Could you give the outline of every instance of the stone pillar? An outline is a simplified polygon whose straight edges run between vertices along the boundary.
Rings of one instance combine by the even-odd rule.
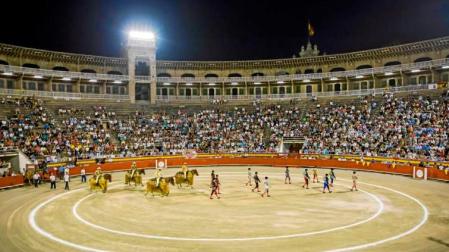
[[[224,99],[225,95],[225,84],[226,83],[222,82],[222,85],[221,90],[222,88],[221,94],[221,98]]]
[[[52,90],[52,86],[53,82],[52,81],[52,77],[51,77],[45,82],[44,91],[51,92]]]
[[[321,92],[325,92],[324,85],[324,81],[321,77],[320,82],[321,88]]]
[[[102,81],[100,83],[100,94],[106,94],[106,80]]]
[[[440,81],[441,74],[437,74],[439,73],[433,68],[430,68],[432,78],[432,82],[430,83],[438,83],[438,81]]]
[[[129,79],[128,84],[128,95],[131,103],[135,103],[135,91],[136,87],[135,72],[135,58],[133,54],[132,53],[128,52],[128,75]]]
[[[19,90],[23,90],[23,74],[21,74],[18,78],[16,83],[15,84],[15,89]]]
[[[374,74],[372,74],[373,82],[373,89],[376,89],[378,85],[377,84],[377,80]]]
[[[82,79],[78,78],[73,85],[73,92],[76,93],[80,93],[80,90],[81,80]]]

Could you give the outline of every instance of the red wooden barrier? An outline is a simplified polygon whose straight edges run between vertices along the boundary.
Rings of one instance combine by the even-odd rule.
[[[23,185],[24,183],[24,177],[22,176],[8,176],[6,177],[1,177],[0,180],[0,189],[3,188],[7,188],[9,187]]]

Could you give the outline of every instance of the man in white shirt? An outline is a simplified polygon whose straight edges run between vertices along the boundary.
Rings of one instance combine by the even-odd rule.
[[[84,168],[82,168],[80,172],[81,176],[81,182],[84,183],[86,182],[86,172]]]
[[[269,192],[269,184],[268,177],[265,177],[264,186],[264,191],[261,195],[263,198],[266,194],[267,197],[270,197]]]
[[[34,187],[35,185],[36,189],[38,187],[39,175],[36,171],[33,176]]]
[[[51,188],[49,189],[56,189],[56,176],[52,173],[50,176]]]
[[[64,176],[65,187],[64,190],[70,190],[69,187],[69,182],[70,178],[68,173],[67,172]]]

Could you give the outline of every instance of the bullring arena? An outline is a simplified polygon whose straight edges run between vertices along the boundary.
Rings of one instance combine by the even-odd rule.
[[[356,161],[306,159],[295,157],[198,157],[193,160],[169,157],[168,167],[178,166],[187,160],[190,169],[197,169],[199,173],[193,188],[172,186],[168,197],[144,195],[144,187],[124,184],[124,172],[118,171],[130,166],[130,162],[120,162],[102,165],[104,170],[114,171],[107,193],[91,193],[85,184],[81,184],[79,177],[74,177],[69,192],[63,192],[62,187],[52,192],[45,186],[36,190],[26,187],[1,192],[1,227],[3,235],[1,241],[3,251],[55,250],[74,251],[181,251],[185,250],[214,251],[256,250],[265,251],[299,251],[348,251],[356,249],[365,249],[371,251],[399,250],[418,251],[446,251],[448,247],[448,217],[447,184],[434,181],[414,180],[407,176],[391,175],[385,173],[409,173],[411,167],[364,163]],[[319,166],[318,172],[320,176],[330,171],[326,167],[341,167],[337,171],[333,194],[321,192],[321,183],[312,183],[308,190],[301,187],[302,183],[301,167]],[[248,167],[272,180],[272,198],[263,198],[246,185]],[[210,173],[212,169],[222,178],[221,199],[209,200]],[[359,170],[360,191],[350,191],[352,169]],[[291,169],[292,184],[284,184],[284,168],[287,164]],[[137,166],[154,169],[154,159],[146,161],[137,161]],[[170,176],[178,172],[178,168],[163,169],[163,175]],[[94,170],[96,165],[87,165],[87,170]],[[447,176],[443,172],[429,176]],[[145,181],[151,176],[144,175]]]
[[[198,61],[162,60],[156,57],[159,36],[145,26],[130,27],[123,45],[124,57],[110,57],[37,49],[0,42],[0,251],[364,251],[449,251],[449,36],[365,50],[328,54],[319,51],[313,25],[309,20],[307,42],[290,58],[254,60]],[[182,50],[175,45],[172,51]]]

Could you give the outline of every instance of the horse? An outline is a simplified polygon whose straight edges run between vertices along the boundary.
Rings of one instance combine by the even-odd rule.
[[[159,182],[159,186],[156,186],[156,178],[154,178],[150,179],[147,183],[147,186],[145,196],[150,192],[151,192],[153,197],[154,197],[154,192],[160,192],[162,196],[168,196],[170,191],[169,188],[169,184],[175,185],[175,181],[174,177],[162,177]]]
[[[96,182],[96,177],[94,176],[89,179],[89,183],[90,191],[92,191],[96,189],[101,189],[104,194],[107,190],[107,184],[109,182],[107,181],[112,182],[112,176],[109,174],[103,174],[105,175],[101,176],[98,182],[98,186]]]
[[[130,185],[132,181],[133,183],[134,181],[134,186],[138,185],[136,184],[141,184],[139,185],[143,186],[141,173],[145,175],[145,170],[143,169],[138,169],[136,173],[133,177],[131,177],[131,173],[129,172],[128,171],[125,175],[125,184]]]
[[[184,173],[182,172],[181,171],[176,173],[175,178],[175,182],[178,186],[178,188],[182,187],[183,182],[184,183],[187,184],[192,188],[193,188],[194,178],[194,176],[198,176],[199,175],[197,170],[195,169],[187,171],[187,178],[184,177]]]

